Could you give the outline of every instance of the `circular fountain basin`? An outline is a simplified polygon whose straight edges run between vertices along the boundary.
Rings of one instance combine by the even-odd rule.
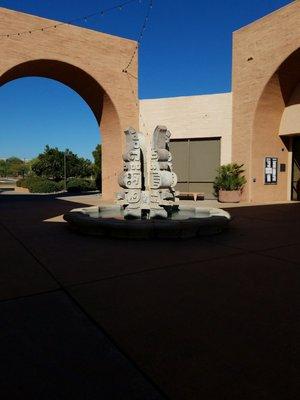
[[[110,205],[108,206],[81,208],[74,209],[64,215],[64,219],[68,222],[71,228],[84,234],[127,239],[138,239],[161,238],[169,239],[180,238],[189,238],[204,235],[209,235],[218,233],[225,229],[231,219],[230,214],[222,209],[181,206],[180,209],[174,211],[170,217],[166,219],[124,219],[123,208],[118,205]]]

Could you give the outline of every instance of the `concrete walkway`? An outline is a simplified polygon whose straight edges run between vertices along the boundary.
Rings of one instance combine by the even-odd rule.
[[[61,199],[48,196],[24,196],[0,195],[0,355],[1,363],[0,386],[1,399],[118,399],[226,400],[297,399],[300,392],[300,348],[300,290],[300,204],[230,208],[233,218],[229,232],[216,236],[177,242],[123,241],[81,236],[71,232],[59,216],[73,208],[92,203],[89,197]]]

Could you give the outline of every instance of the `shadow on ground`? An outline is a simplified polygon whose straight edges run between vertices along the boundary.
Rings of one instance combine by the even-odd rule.
[[[83,204],[45,197],[0,195],[1,268],[0,273],[1,312],[3,324],[2,358],[7,366],[2,374],[3,386],[9,398],[21,398],[22,393],[49,399],[83,398],[120,399],[152,399],[168,397],[175,400],[191,399],[297,399],[299,391],[299,286],[300,204],[293,204],[237,208],[228,210],[234,217],[229,231],[217,236],[181,241],[126,241],[80,236],[70,231],[64,223],[43,222]]]

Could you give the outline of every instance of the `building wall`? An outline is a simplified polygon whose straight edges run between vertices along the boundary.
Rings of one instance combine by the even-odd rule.
[[[231,162],[232,101],[232,97],[231,93],[225,93],[223,94],[206,95],[142,100],[140,102],[140,130],[147,133],[148,139],[152,134],[156,125],[166,125],[172,134],[172,139],[221,137],[221,163],[223,164]]]
[[[289,183],[288,182],[288,160],[289,154],[288,149],[283,140],[279,135],[279,127],[282,114],[285,106],[281,91],[278,74],[275,74],[267,84],[261,97],[258,102],[253,126],[251,156],[251,176],[249,182],[251,186],[251,195],[250,199],[253,201],[283,201],[287,200]],[[264,159],[269,156],[278,158],[279,164],[285,164],[286,168],[285,172],[278,172],[278,181],[276,185],[265,185],[264,172]]]
[[[296,1],[235,32],[233,36],[233,66],[232,77],[233,109],[232,160],[245,164],[248,182],[244,195],[244,200],[268,202],[276,200],[282,201],[289,199],[290,174],[289,151],[285,140],[279,136],[281,119],[289,98],[286,94],[291,90],[300,76],[299,71],[299,58],[292,57],[286,67],[286,61],[300,46],[300,2]],[[277,156],[280,162],[288,166],[287,171],[279,173],[278,185],[274,186],[263,185],[263,161],[265,156]]]
[[[1,25],[0,33],[11,34],[20,31],[34,30],[29,38],[14,36],[0,39],[0,85],[24,76],[44,76],[63,82],[78,92],[89,104],[101,128],[103,143],[103,185],[105,198],[112,198],[118,187],[116,178],[122,166],[121,156],[124,145],[124,129],[129,126],[138,127],[146,133],[149,141],[156,124],[165,125],[171,130],[173,139],[221,137],[221,164],[233,161],[245,164],[247,182],[243,200],[258,201],[288,200],[289,194],[291,157],[289,143],[286,136],[300,133],[299,110],[300,21],[300,0],[289,5],[233,33],[232,93],[143,100],[138,103],[132,92],[137,93],[137,81],[128,82],[129,74],[123,74],[122,70],[130,58],[137,44],[133,41],[65,24],[49,31],[34,31],[44,26],[53,25],[54,21],[0,8]],[[265,156],[275,156],[289,168],[284,172],[280,172],[277,186],[265,186],[263,178],[263,161]],[[135,57],[130,73],[137,77],[137,60]]]
[[[186,138],[221,137],[221,160],[223,164],[231,161],[244,164],[246,172],[247,184],[243,194],[243,200],[264,202],[290,200],[292,158],[290,135],[300,134],[300,1],[296,1],[233,33],[232,93],[150,100],[141,100],[140,105],[140,128],[151,133],[157,124],[164,124],[171,130],[173,138]],[[282,169],[278,171],[278,181],[276,185],[266,185],[264,178],[264,160],[270,156],[278,158],[278,165],[283,164]]]

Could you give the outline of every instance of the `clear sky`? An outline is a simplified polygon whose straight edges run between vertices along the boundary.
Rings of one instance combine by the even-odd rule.
[[[211,93],[226,92],[231,90],[231,40],[233,31],[291,2],[290,0],[218,0],[212,1],[190,0],[153,0],[153,7],[150,20],[139,52],[139,98],[156,98]],[[14,155],[24,158],[30,158],[41,152],[46,144],[64,149],[68,148],[82,156],[91,158],[91,152],[100,139],[98,126],[92,112],[80,96],[64,85],[47,79],[37,78],[23,78],[4,85],[0,91],[0,159]],[[125,0],[0,0],[0,6],[64,22],[121,3]],[[146,12],[148,0],[138,0],[130,5],[98,17],[79,22],[80,26],[136,40]]]

